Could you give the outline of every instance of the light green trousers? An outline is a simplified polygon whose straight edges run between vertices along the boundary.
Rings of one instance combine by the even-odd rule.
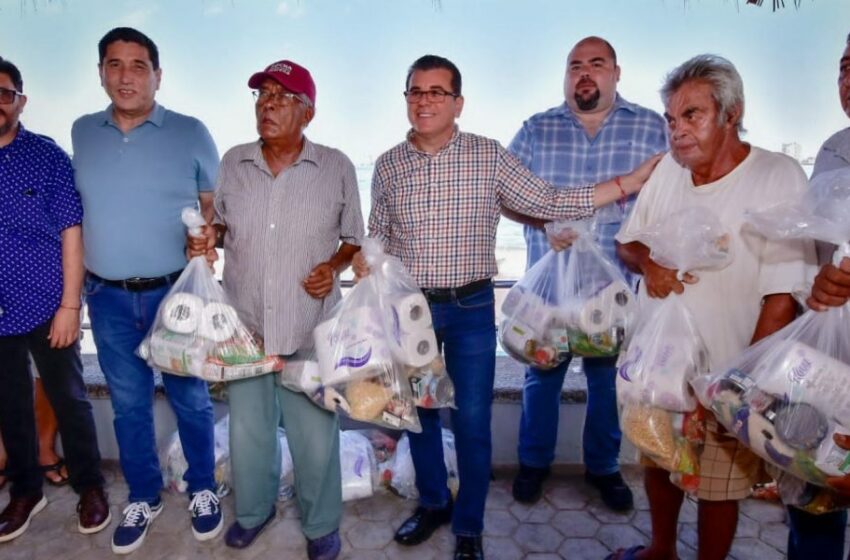
[[[228,389],[230,409],[230,451],[237,520],[243,528],[252,528],[261,524],[275,507],[278,491],[281,463],[277,428],[280,424],[285,428],[294,466],[296,498],[300,511],[303,534],[310,539],[315,539],[338,529],[342,511],[341,474],[339,452],[339,423],[336,415],[317,406],[304,394],[294,392],[278,385],[274,373],[230,382]]]

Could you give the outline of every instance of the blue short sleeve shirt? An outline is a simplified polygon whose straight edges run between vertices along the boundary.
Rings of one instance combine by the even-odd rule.
[[[69,157],[51,140],[28,131],[21,125],[15,138],[10,144],[0,149],[0,264],[0,337],[28,333],[52,317],[60,304],[63,288],[62,253],[61,234],[63,230],[81,223],[83,210],[74,183],[74,177]]]
[[[113,121],[111,105],[105,111],[80,117],[72,127],[73,162],[77,185],[85,211],[83,226],[86,268],[101,277],[114,280],[136,277],[159,277],[182,269],[186,264],[184,248],[186,231],[181,221],[181,210],[187,206],[197,206],[200,192],[214,190],[219,162],[216,147],[206,127],[197,119],[155,105],[147,120],[124,134]]]

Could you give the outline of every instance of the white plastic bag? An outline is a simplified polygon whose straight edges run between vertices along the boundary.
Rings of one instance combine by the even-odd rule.
[[[707,350],[691,314],[677,294],[671,293],[659,304],[642,308],[633,334],[618,361],[617,390],[618,401],[625,406],[632,404],[657,407],[674,412],[689,412],[695,410],[697,402],[689,385],[691,379],[710,368]],[[677,271],[678,278],[699,270],[723,268],[731,262],[729,234],[714,213],[704,208],[689,208],[673,214],[634,236],[650,248],[650,258],[660,265]]]
[[[340,432],[340,456],[342,483],[342,501],[347,501],[370,497],[374,492],[373,484],[377,477],[376,468],[376,462],[371,442],[363,433],[355,430],[349,430]]]
[[[165,487],[175,492],[184,493],[187,489],[187,484],[183,478],[188,468],[188,464],[184,454],[178,432],[174,432],[169,441],[162,452],[160,461]],[[230,492],[231,476],[229,456],[229,415],[226,415],[214,424],[214,448],[216,492],[219,497],[225,496]]]
[[[418,491],[415,484],[416,475],[411,455],[408,435],[404,433],[397,443],[394,455],[381,466],[382,470],[381,480],[388,485],[394,492],[407,499],[418,499]],[[459,481],[454,434],[443,427],[442,434],[444,461],[448,477],[448,486],[452,496],[456,497],[459,487]]]
[[[161,303],[149,332],[138,348],[137,353],[154,368],[174,374],[195,376],[211,381],[226,381],[259,375],[282,369],[283,363],[280,358],[264,355],[261,341],[252,335],[240,320],[235,309],[229,304],[226,294],[213,275],[204,257],[194,257],[189,263]],[[199,215],[193,208],[184,210],[184,221],[194,224]]]

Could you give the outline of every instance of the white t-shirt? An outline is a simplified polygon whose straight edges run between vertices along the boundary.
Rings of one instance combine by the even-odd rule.
[[[695,187],[690,172],[677,163],[669,153],[663,158],[642,190],[632,213],[615,238],[621,243],[635,242],[635,233],[682,209],[690,207],[704,207],[714,212],[731,233],[732,262],[726,268],[716,271],[695,271],[700,280],[695,284],[685,286],[683,301],[693,315],[707,348],[712,369],[722,367],[749,345],[759,316],[763,297],[771,294],[791,292],[802,287],[815,272],[814,245],[808,241],[769,241],[750,230],[742,231],[745,210],[758,208],[799,195],[807,188],[807,179],[799,164],[787,156],[752,147],[749,155],[731,172],[715,182]],[[658,304],[661,300],[650,298],[642,281],[637,295],[642,310]]]

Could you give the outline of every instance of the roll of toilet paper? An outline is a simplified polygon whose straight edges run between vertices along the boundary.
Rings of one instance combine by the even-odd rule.
[[[765,360],[757,366],[751,375],[761,390],[778,396],[786,395],[790,400],[811,404],[827,416],[833,418],[842,425],[850,425],[850,386],[847,382],[850,377],[850,366],[831,357],[805,344],[795,341],[788,344],[779,354]]]
[[[392,367],[392,355],[379,312],[373,308],[362,307],[350,310],[339,316],[318,325],[314,330],[314,341],[323,384],[332,385],[358,378],[363,378],[373,376]]]
[[[522,323],[534,329],[538,332],[543,332],[556,322],[559,314],[558,309],[552,305],[547,304],[542,298],[530,292],[526,292],[519,299],[513,312],[509,317],[517,322]]]
[[[240,323],[235,309],[229,305],[218,302],[210,302],[203,308],[198,327],[198,332],[199,336],[218,342],[222,342],[230,338],[235,334]]]
[[[393,340],[391,347],[392,352],[396,359],[403,364],[415,367],[422,367],[430,363],[438,354],[438,347],[436,337],[432,328],[403,334],[400,340]]]
[[[390,299],[387,306],[389,317],[388,326],[393,336],[397,339],[402,333],[430,329],[432,324],[432,319],[427,301],[422,293],[409,293],[402,296]]]
[[[611,283],[590,299],[583,305],[574,319],[574,323],[579,329],[588,334],[592,334],[609,330],[612,326],[624,326],[634,310],[634,295],[626,284],[616,281]]]
[[[200,376],[202,368],[212,347],[208,342],[192,335],[175,333],[165,329],[159,329],[152,334],[149,344],[149,362],[159,369],[175,374]]]
[[[182,292],[178,292],[168,296],[162,306],[162,323],[169,330],[181,334],[187,334],[195,332],[197,330],[204,306],[203,300],[199,297],[193,294]]]

